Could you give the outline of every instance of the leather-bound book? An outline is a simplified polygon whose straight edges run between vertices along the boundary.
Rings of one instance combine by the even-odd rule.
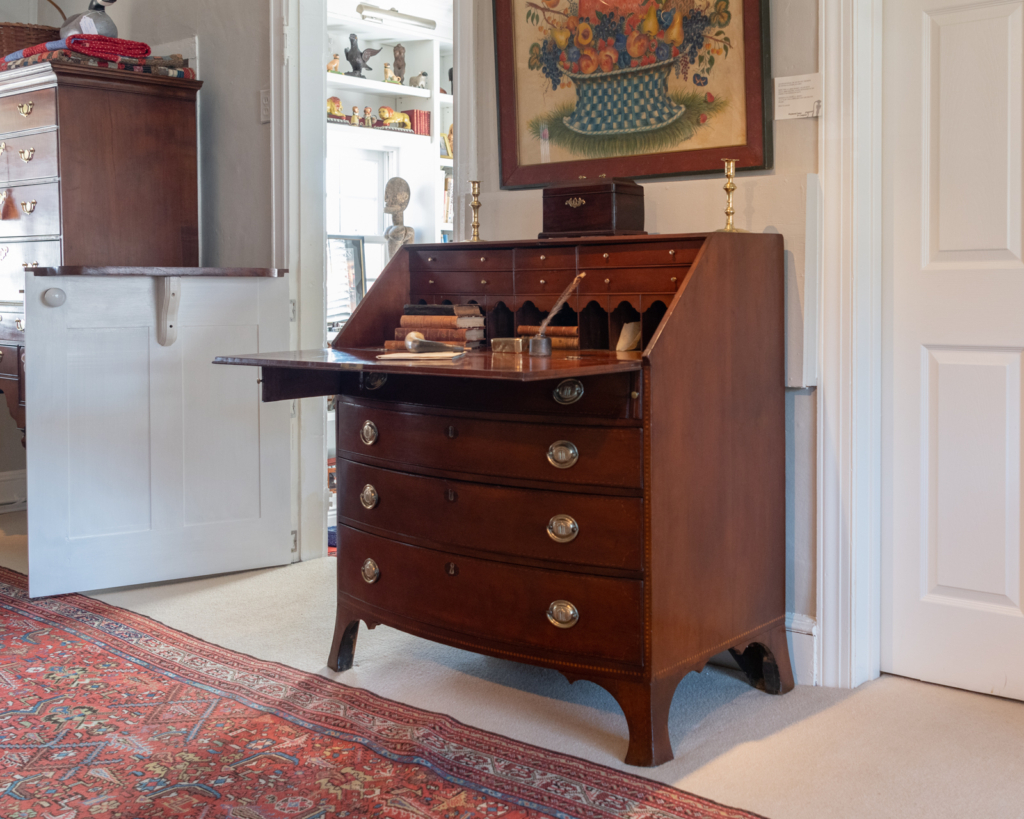
[[[395,329],[395,340],[404,341],[407,335],[412,332],[421,332],[426,340],[452,342],[475,341],[484,339],[484,328],[468,328],[464,329],[454,328],[442,328],[419,326],[415,327],[400,327]]]
[[[406,304],[403,309],[403,313],[408,316],[483,316],[482,309],[478,304],[457,305],[445,304],[429,305],[419,304]]]
[[[404,327],[417,328],[427,327],[456,329],[481,328],[485,326],[484,318],[480,316],[415,316],[403,315],[400,319],[400,326]]]
[[[545,330],[545,335],[552,337],[578,337],[579,333],[579,326],[548,326]],[[519,326],[516,333],[521,336],[537,336],[540,332],[540,326]]]

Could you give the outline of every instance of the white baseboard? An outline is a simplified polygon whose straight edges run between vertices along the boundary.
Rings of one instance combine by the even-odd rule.
[[[787,613],[786,618],[786,626],[791,660],[796,684],[801,685],[818,685],[816,653],[817,649],[817,631],[816,620],[812,617],[803,614]]]
[[[0,514],[18,511],[23,511],[27,509],[27,486],[25,469],[0,473]]]

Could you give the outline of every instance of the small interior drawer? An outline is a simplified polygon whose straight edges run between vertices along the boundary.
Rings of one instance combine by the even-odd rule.
[[[643,499],[521,489],[421,476],[337,459],[338,521],[382,530],[399,539],[408,538],[499,555],[542,560],[572,568],[601,567],[637,571],[642,570]]]
[[[573,269],[519,271],[515,272],[515,289],[516,295],[536,295],[547,294],[559,296],[574,279],[577,271]]]
[[[57,124],[56,99],[56,88],[48,88],[28,92],[0,97],[0,133],[8,133],[53,126]]]
[[[430,625],[481,639],[554,653],[588,657],[639,665],[643,660],[643,585],[642,581],[524,567],[412,546],[338,525],[338,594],[347,594],[370,605]],[[552,603],[567,600],[579,615],[573,627],[561,628],[551,623],[546,615]],[[371,584],[364,579],[362,567],[370,559],[380,573]]]
[[[527,270],[540,270],[571,269],[576,270],[576,247],[554,247],[552,248],[515,248],[514,253],[514,267],[516,271]]]
[[[581,295],[612,293],[674,293],[682,282],[689,268],[675,267],[655,267],[646,269],[623,269],[619,268],[604,270],[599,269],[588,272],[588,276],[580,282],[579,289]]]
[[[601,486],[636,490],[642,488],[642,430],[636,427],[573,426],[569,424],[510,423],[475,417],[470,418],[396,411],[360,404],[344,397],[337,407],[337,451],[375,459],[385,466],[407,464],[430,469],[575,486]]]
[[[483,298],[488,294],[511,294],[513,290],[513,274],[509,271],[483,272],[457,272],[448,269],[432,272],[411,272],[410,277],[411,292],[417,294],[470,294]]]
[[[513,266],[513,250],[493,250],[481,248],[470,250],[431,250],[409,249],[409,266],[411,271],[433,272],[438,271],[511,271]]]
[[[637,244],[612,244],[600,246],[581,247],[579,251],[579,266],[581,270],[609,267],[641,267],[689,264],[693,262],[703,243],[702,239],[683,239],[670,242],[656,242]]]

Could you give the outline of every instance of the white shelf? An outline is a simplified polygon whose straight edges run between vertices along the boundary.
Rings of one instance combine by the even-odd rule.
[[[428,89],[413,88],[408,86],[366,79],[361,79],[331,72],[327,72],[327,85],[344,88],[360,93],[393,98],[398,97],[414,97],[428,99],[432,96],[432,92]]]
[[[448,158],[439,158],[439,162],[441,167],[448,168],[453,168],[454,164],[453,160]]]
[[[449,232],[454,230],[454,224],[450,223],[440,225],[440,230]]]
[[[439,100],[442,105],[452,105],[454,102],[454,96],[450,93],[439,94]]]

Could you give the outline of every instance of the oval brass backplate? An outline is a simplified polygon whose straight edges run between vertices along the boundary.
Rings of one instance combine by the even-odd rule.
[[[579,453],[575,445],[568,441],[557,441],[551,444],[547,452],[547,458],[550,463],[557,468],[562,469],[567,469],[573,467],[577,462],[579,457]]]
[[[579,401],[584,396],[584,385],[577,379],[566,379],[559,383],[553,391],[553,397],[556,402],[562,405],[570,405]]]
[[[364,386],[367,391],[374,391],[380,389],[385,385],[388,379],[388,373],[366,373],[364,380]]]
[[[363,562],[361,569],[361,575],[365,582],[369,584],[374,584],[380,579],[380,569],[374,560],[368,558]]]
[[[371,484],[367,484],[363,488],[360,494],[360,501],[363,507],[370,510],[376,507],[379,501],[379,495],[376,489]]]
[[[551,518],[547,527],[547,532],[550,538],[556,542],[561,543],[568,543],[573,541],[579,534],[579,528],[575,519],[569,515],[563,514],[558,514]]]
[[[378,436],[378,430],[375,424],[371,420],[366,420],[360,430],[360,439],[365,445],[370,446],[377,442]]]
[[[562,600],[556,600],[550,604],[547,613],[547,617],[550,623],[558,628],[565,629],[572,628],[578,623],[579,617],[578,609],[574,605],[568,601]]]

